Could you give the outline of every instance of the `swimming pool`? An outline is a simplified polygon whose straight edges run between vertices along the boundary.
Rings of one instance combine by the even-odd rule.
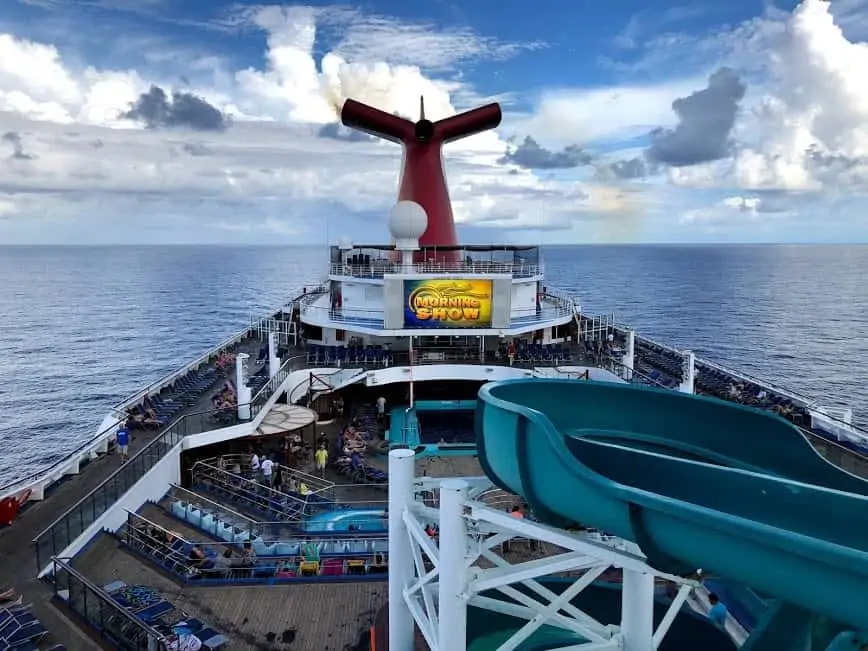
[[[305,524],[305,530],[311,533],[345,532],[358,531],[383,533],[388,530],[388,521],[386,512],[382,509],[337,509],[316,514],[310,517]]]
[[[390,445],[405,445],[416,450],[418,455],[471,455],[476,453],[475,438],[473,422],[476,405],[476,400],[444,400],[442,401],[417,401],[412,410],[405,406],[394,408],[390,414],[390,428],[386,435]]]

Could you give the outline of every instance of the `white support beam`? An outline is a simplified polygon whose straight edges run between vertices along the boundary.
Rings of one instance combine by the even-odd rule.
[[[410,536],[404,523],[404,516],[413,498],[414,462],[415,453],[411,450],[399,449],[389,452],[388,518],[389,522],[389,589],[389,643],[392,651],[413,651],[415,639],[414,622],[416,618],[411,605],[405,597],[404,592],[415,576]]]
[[[610,628],[598,622],[576,607],[570,604],[565,604],[562,609],[566,614],[582,624],[586,628],[592,632],[592,636],[605,637],[609,634]],[[557,598],[557,594],[547,588],[535,580],[530,579],[523,581],[523,585],[543,599],[551,601]],[[499,567],[509,567],[510,565],[506,560],[490,552],[486,552],[483,556],[490,562]]]
[[[461,477],[462,480],[468,483],[468,494],[471,499],[480,493],[490,489],[493,487],[491,480],[483,476],[481,477]],[[414,484],[416,492],[424,491],[439,491],[443,478],[423,477],[416,477]]]
[[[498,651],[514,651],[554,615],[559,613],[563,606],[567,604],[585,588],[600,576],[605,568],[597,568],[588,572],[567,589],[548,605],[543,608],[533,619],[528,622],[504,643],[500,647]]]
[[[415,582],[408,587],[404,593],[405,600],[410,596],[416,598],[421,593],[424,611],[433,630],[437,630],[437,612],[432,591],[429,589],[430,583],[424,579],[432,574],[439,575],[436,566],[432,572],[428,572],[425,567],[424,558],[420,547],[411,539],[414,563],[417,576],[422,576],[424,580]]]
[[[513,603],[490,597],[475,595],[469,601],[469,605],[496,613],[530,621],[538,614],[539,610],[536,606],[531,606]],[[584,627],[575,620],[560,614],[554,614],[547,623],[549,626],[562,629],[583,637]],[[528,598],[528,602],[537,603]]]
[[[439,567],[439,552],[431,538],[425,531],[423,527],[415,517],[413,513],[409,511],[404,513],[403,520],[405,527],[413,542],[419,546],[435,567]]]
[[[473,499],[492,487],[487,478],[456,479],[406,478],[400,465],[414,460],[412,451],[403,450],[390,452],[390,584],[390,650],[411,651],[414,621],[432,651],[466,651],[466,621],[468,605],[523,620],[523,625],[500,647],[501,651],[516,651],[544,625],[563,630],[566,640],[559,651],[657,651],[697,582],[657,571],[648,565],[639,547],[620,540],[603,542],[526,519],[517,519],[501,510]],[[600,577],[609,566],[623,570],[621,624],[602,624],[570,602],[584,589]],[[500,546],[516,537],[552,546],[546,551],[559,553],[512,564],[501,555]],[[680,585],[676,598],[655,631],[653,625],[654,583],[656,576]],[[562,594],[555,593],[537,580],[541,577],[575,571],[582,572]],[[430,491],[438,508],[425,505],[419,495],[424,491]],[[428,523],[439,523],[439,537],[431,538],[425,530]],[[499,591],[503,599],[480,594],[491,591]],[[399,466],[396,474],[392,474],[392,464]]]
[[[439,616],[438,640],[442,651],[466,651],[467,645],[466,629],[467,625],[467,570],[465,563],[467,544],[467,533],[463,514],[468,488],[467,483],[460,479],[447,479],[442,482],[440,490],[441,499],[439,541],[441,563],[439,567],[440,571],[438,600]]]
[[[621,591],[622,603],[621,631],[624,651],[654,651],[653,637],[654,631],[654,595],[655,579],[654,574],[627,570],[623,570]]]
[[[580,553],[567,553],[556,556],[537,559],[506,567],[481,570],[476,579],[471,582],[470,587],[471,592],[478,593],[505,585],[520,583],[528,579],[569,571],[584,570],[601,566],[608,567],[608,563],[603,563],[599,560]]]
[[[622,551],[617,550],[610,546],[582,538],[552,527],[525,519],[513,518],[506,512],[493,509],[483,504],[473,502],[469,504],[472,519],[496,525],[501,531],[510,531],[519,536],[544,542],[600,559],[608,564],[640,571],[650,570],[641,557]]]
[[[550,623],[557,621],[561,623],[563,627],[590,641],[603,641],[609,639],[613,632],[618,631],[617,626],[611,629],[604,629],[602,635],[588,627],[580,620],[567,617],[558,612],[550,617]],[[545,605],[527,595],[513,586],[504,586],[499,589],[500,592],[511,599],[531,609],[536,614]],[[583,616],[589,618],[589,616],[585,615]]]
[[[426,615],[420,603],[417,599],[407,598],[406,596],[402,601],[408,608],[412,616],[412,619],[418,627],[430,649],[433,651],[439,651],[440,648],[437,642],[436,630]],[[393,648],[390,637],[389,642],[390,649]]]
[[[587,539],[544,524],[525,519],[514,518],[504,511],[496,510],[478,502],[471,501],[467,505],[470,510],[470,517],[477,522],[485,522],[494,525],[495,529],[480,528],[488,533],[510,532],[515,536],[541,541],[552,545],[591,556],[606,562],[613,566],[637,572],[653,574],[657,577],[679,584],[700,585],[697,581],[683,577],[662,572],[648,565],[635,544],[626,541],[625,549],[619,549],[612,545]]]
[[[658,626],[653,635],[653,646],[655,650],[659,647],[663,639],[668,632],[685,602],[695,587],[687,584],[682,584],[670,606]]]

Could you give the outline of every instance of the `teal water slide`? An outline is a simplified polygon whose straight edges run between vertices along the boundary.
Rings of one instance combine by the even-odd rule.
[[[535,379],[492,382],[480,389],[476,423],[479,459],[488,477],[501,488],[523,496],[539,520],[559,527],[579,523],[638,543],[650,564],[663,571],[685,574],[696,569],[746,585],[779,601],[790,614],[807,611],[859,630],[868,629],[868,482],[825,461],[795,426],[773,414],[706,397],[634,385],[575,380]],[[766,633],[776,636],[775,625],[766,623]]]

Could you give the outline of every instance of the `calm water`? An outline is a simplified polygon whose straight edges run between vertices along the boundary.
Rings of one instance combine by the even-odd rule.
[[[319,279],[325,270],[326,250],[314,248],[256,248],[132,247],[126,248],[0,247],[0,344],[4,353],[0,376],[0,484],[52,462],[94,434],[109,408],[137,389],[161,377],[245,325],[250,314],[262,314]],[[868,420],[859,399],[868,381],[868,288],[863,277],[868,266],[868,247],[755,246],[751,247],[637,247],[599,246],[552,248],[544,251],[548,283],[580,296],[586,312],[612,312],[644,334],[833,403],[854,405],[862,425]]]

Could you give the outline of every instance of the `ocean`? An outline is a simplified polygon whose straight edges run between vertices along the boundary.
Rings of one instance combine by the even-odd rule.
[[[261,316],[322,278],[328,257],[324,247],[0,247],[0,449],[0,485],[57,461],[93,434],[112,405],[192,359],[247,324],[251,315]],[[613,313],[618,321],[633,326],[642,334],[835,405],[853,406],[857,423],[868,425],[868,408],[860,401],[868,380],[868,287],[864,275],[868,265],[868,246],[583,246],[543,248],[548,284],[580,297],[585,313]]]

